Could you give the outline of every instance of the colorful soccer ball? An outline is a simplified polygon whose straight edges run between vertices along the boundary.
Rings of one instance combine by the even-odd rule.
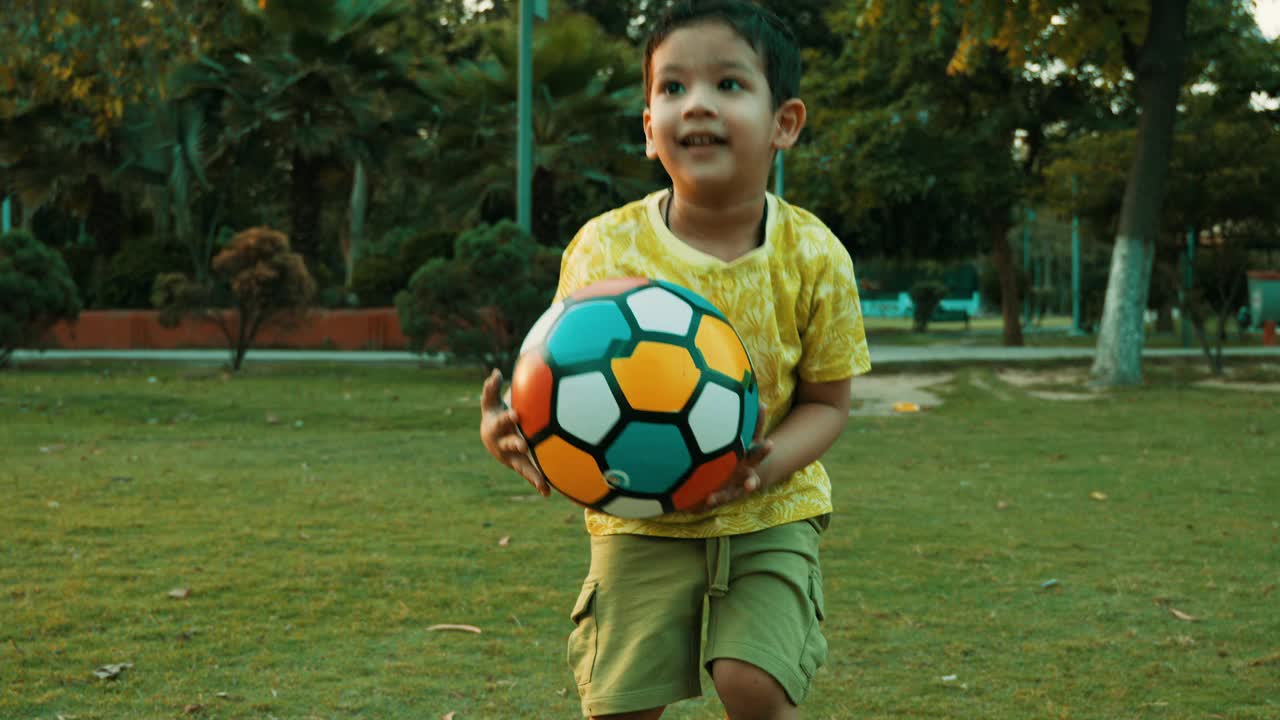
[[[578,504],[620,517],[643,518],[696,507],[723,485],[752,441],[759,411],[757,380],[744,345],[724,315],[707,300],[687,289],[665,281],[634,278],[598,281],[551,307],[535,324],[523,343],[512,378],[511,401],[533,458],[553,487]]]

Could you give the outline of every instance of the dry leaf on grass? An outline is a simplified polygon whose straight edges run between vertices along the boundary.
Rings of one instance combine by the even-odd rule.
[[[203,711],[203,706],[198,704],[189,704],[184,706],[184,713],[189,714],[197,714]]]
[[[441,631],[455,631],[466,632],[476,634],[481,634],[482,630],[476,626],[461,624],[437,624],[427,628],[428,632]]]
[[[456,716],[456,712],[449,712],[441,717],[441,720],[454,720],[455,716]]]
[[[1171,607],[1168,609],[1174,617],[1180,620],[1188,622],[1195,622],[1199,619],[1175,608]]]
[[[1094,491],[1089,494],[1090,498],[1096,501],[1104,501],[1108,499],[1108,497],[1105,493],[1098,491]]]
[[[171,590],[167,593],[169,598],[176,599],[185,599],[189,597],[191,592],[189,588],[176,588]]]
[[[124,671],[133,667],[132,663],[119,663],[117,664],[110,664],[102,666],[94,670],[93,674],[97,677],[104,680],[116,680]]]
[[[498,542],[499,547],[508,547],[510,543],[510,536],[503,536]]]

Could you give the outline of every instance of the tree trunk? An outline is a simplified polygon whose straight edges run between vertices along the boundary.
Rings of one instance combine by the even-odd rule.
[[[349,233],[344,244],[345,281],[344,286],[350,291],[353,279],[355,264],[364,251],[365,235],[365,221],[367,213],[369,190],[368,178],[363,160],[357,159],[354,168],[349,210]]]
[[[1009,224],[1007,211],[992,214],[989,225],[992,233],[993,255],[1000,281],[1001,293],[1001,306],[1003,322],[1003,346],[1022,346],[1024,343],[1019,316],[1021,303],[1018,294],[1016,271],[1008,238]]]
[[[1146,39],[1135,60],[1136,90],[1141,111],[1134,159],[1128,177],[1113,254],[1101,326],[1091,374],[1094,386],[1139,385],[1142,381],[1141,360],[1145,337],[1144,323],[1154,251],[1172,143],[1174,124],[1183,71],[1188,0],[1153,0]]]

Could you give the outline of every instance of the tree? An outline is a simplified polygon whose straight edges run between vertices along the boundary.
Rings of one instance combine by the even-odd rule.
[[[942,258],[974,253],[979,247],[989,252],[1000,274],[1004,344],[1022,345],[1017,277],[1008,236],[1015,212],[1038,181],[1046,139],[1085,104],[1082,88],[1069,77],[1052,77],[1015,69],[997,52],[986,47],[968,57],[964,73],[947,72],[966,36],[962,16],[940,5],[901,4],[886,8],[855,3],[827,15],[831,27],[851,38],[840,55],[833,58],[816,57],[808,77],[822,79],[803,88],[814,107],[809,139],[792,158],[795,193],[835,225],[859,252],[914,257]]]
[[[1188,46],[1187,21],[1189,0],[1130,0],[1093,4],[1058,1],[1009,6],[977,0],[955,0],[964,18],[964,34],[950,65],[953,72],[966,72],[984,47],[995,47],[1006,55],[1012,67],[1023,68],[1029,54],[1045,49],[1071,67],[1091,65],[1114,83],[1129,82],[1124,73],[1131,73],[1132,99],[1139,112],[1135,154],[1123,196],[1101,329],[1091,374],[1095,385],[1107,386],[1141,383],[1141,356],[1145,339],[1143,320],[1179,96]],[[873,0],[873,7],[884,13],[885,0]]]
[[[414,351],[422,351],[433,340],[442,340],[446,349],[457,359],[480,362],[490,367],[500,367],[509,375],[522,341],[552,297],[558,275],[560,250],[541,246],[513,221],[505,220],[491,226],[480,226],[460,234],[456,241],[453,259],[435,258],[416,271],[407,289],[397,294],[396,303],[402,327]]]
[[[0,236],[0,309],[0,367],[6,367],[14,349],[29,346],[40,339],[50,327],[62,320],[74,321],[78,317],[81,307],[77,291],[65,262],[57,252],[45,246],[27,232],[11,231]]]
[[[653,167],[644,157],[641,115],[644,100],[633,50],[604,35],[591,17],[562,13],[539,25],[534,44],[534,115],[533,234],[546,245],[561,245],[586,219],[656,186]],[[429,91],[438,103],[437,120],[427,131],[430,144],[426,161],[435,177],[436,200],[457,228],[515,215],[516,95],[517,66],[515,28],[511,23],[494,23],[482,29],[487,51],[479,60],[461,62],[450,72],[437,74],[430,80]]]
[[[202,284],[181,273],[163,274],[157,277],[152,299],[153,305],[161,309],[160,322],[167,327],[176,326],[185,316],[215,325],[223,335],[231,354],[231,369],[239,372],[245,355],[264,328],[274,326],[288,327],[302,318],[315,296],[316,287],[301,256],[290,249],[288,237],[265,226],[241,231],[212,261],[213,276],[218,279],[218,284]],[[224,303],[231,305],[231,312],[223,311]]]

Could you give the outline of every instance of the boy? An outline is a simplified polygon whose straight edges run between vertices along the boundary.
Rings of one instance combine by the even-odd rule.
[[[556,300],[602,278],[632,276],[659,278],[692,288],[725,312],[751,352],[765,409],[756,440],[725,488],[696,513],[674,513],[647,520],[629,520],[586,511],[592,551],[590,568],[574,610],[569,652],[585,716],[643,720],[658,718],[667,704],[700,694],[700,667],[706,667],[731,720],[793,718],[827,652],[819,623],[824,617],[817,543],[831,512],[830,481],[818,458],[834,443],[848,419],[851,377],[870,368],[851,259],[833,234],[815,217],[765,192],[774,152],[794,146],[807,114],[797,95],[801,63],[791,34],[774,15],[745,0],[679,1],[655,26],[644,54],[646,154],[661,161],[674,186],[587,222],[564,252]],[[496,459],[520,473],[544,496],[550,487],[529,459],[513,413],[499,401],[500,374],[495,371],[483,385],[481,439]]]

